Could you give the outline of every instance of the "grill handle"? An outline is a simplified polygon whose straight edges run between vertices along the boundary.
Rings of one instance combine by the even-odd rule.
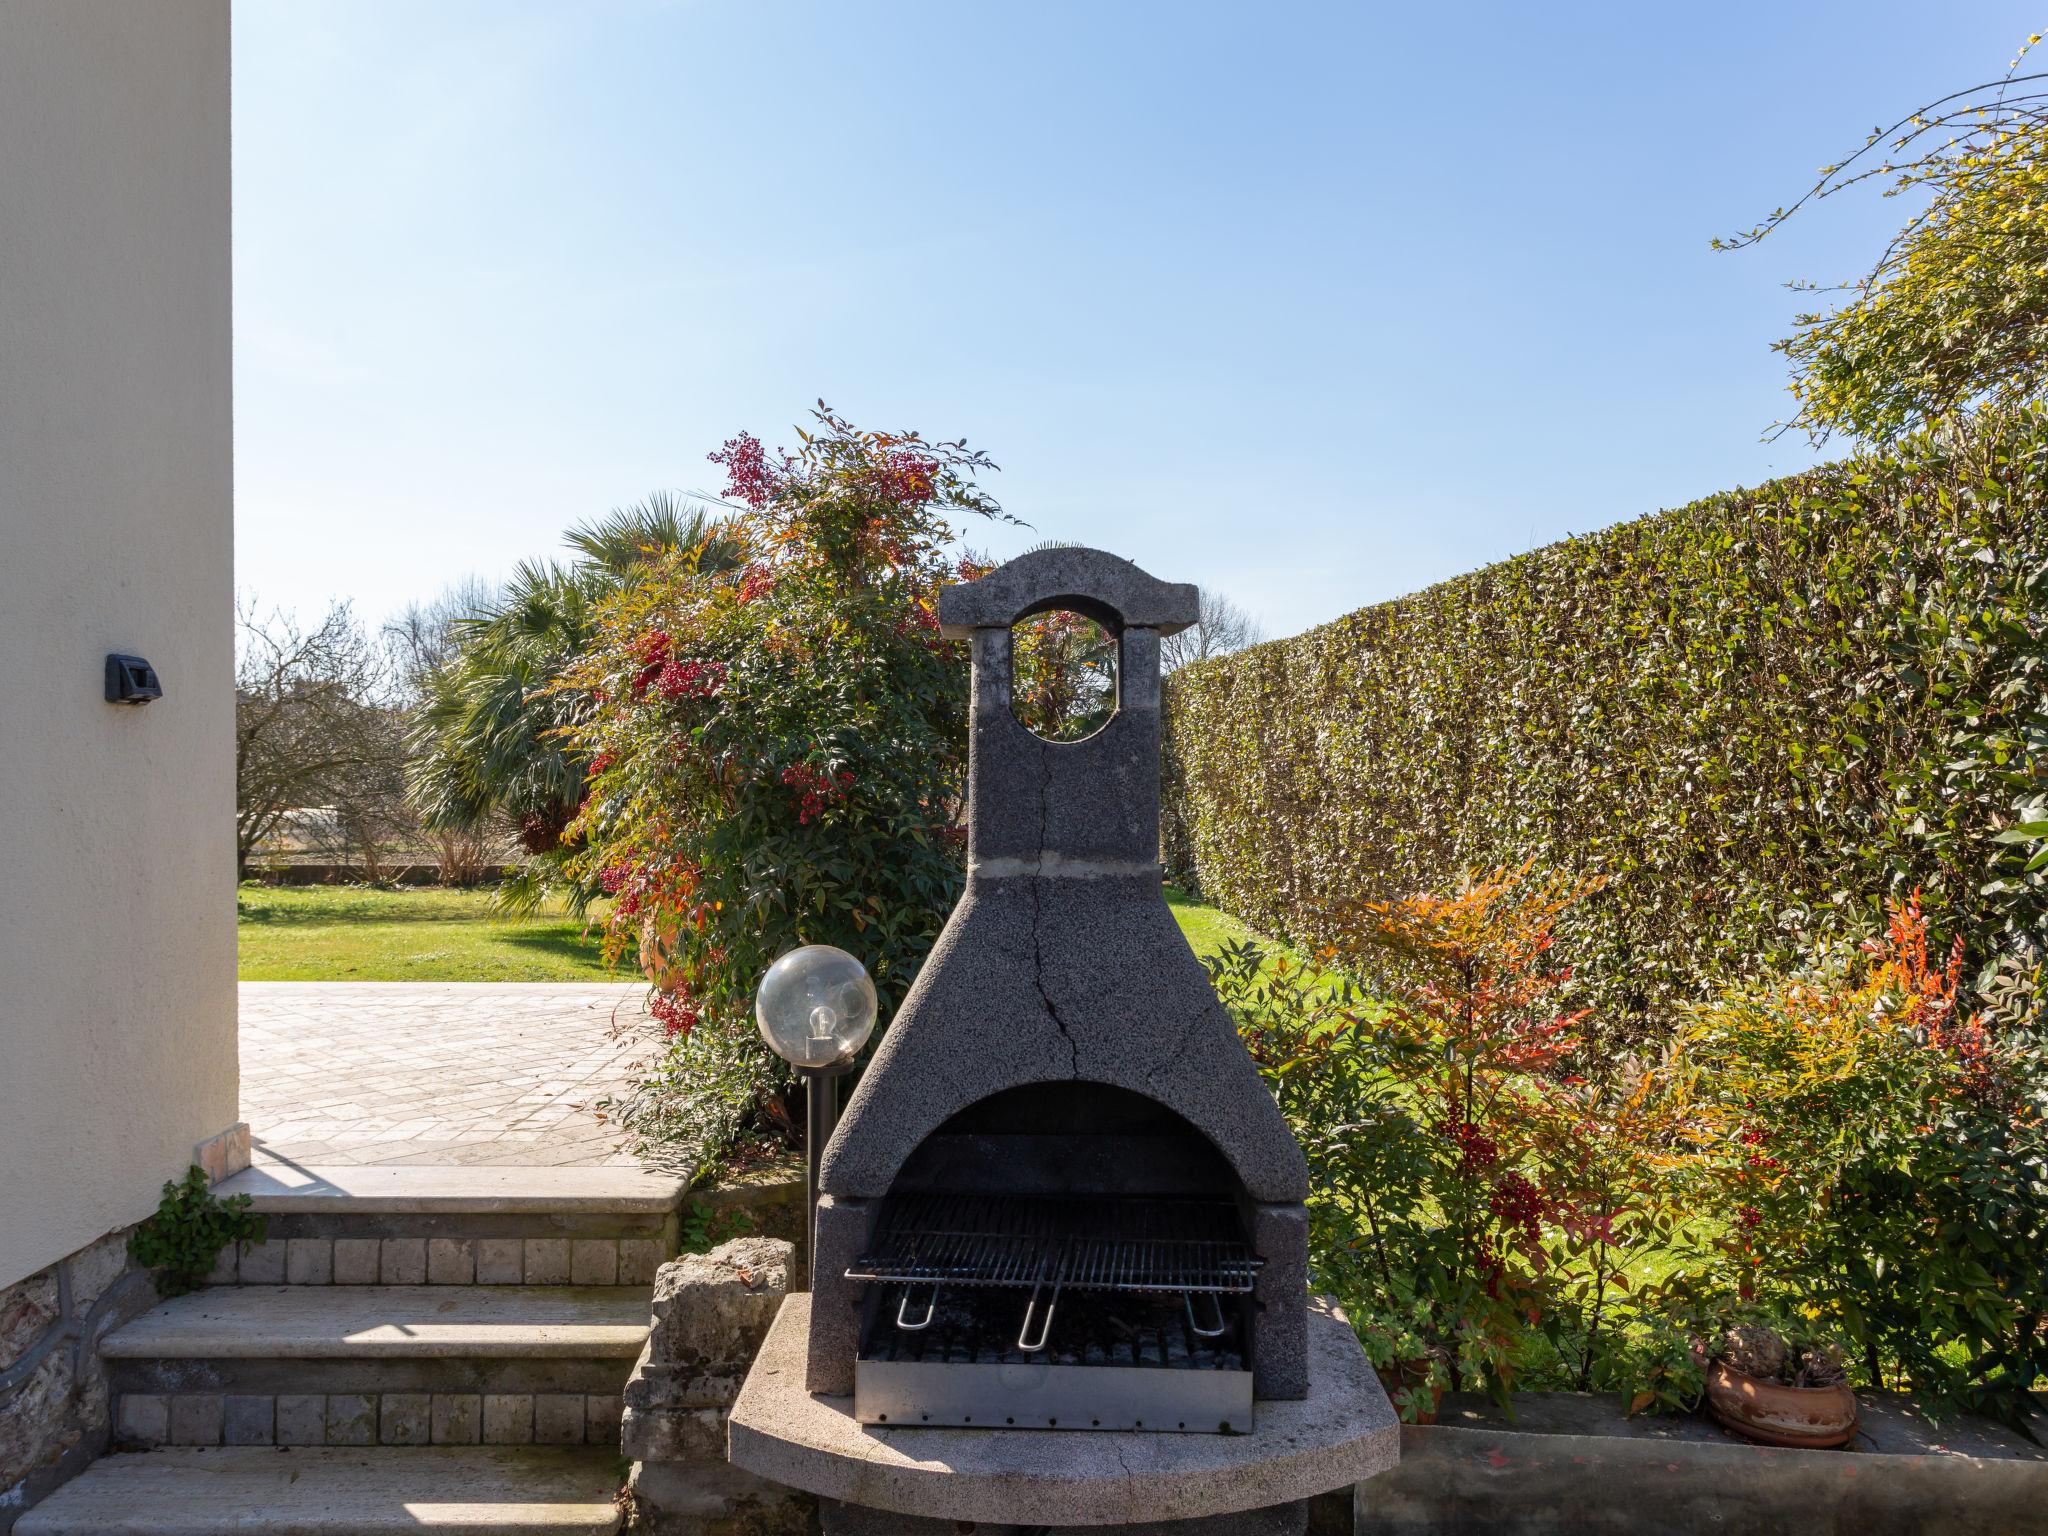
[[[1204,1327],[1197,1318],[1193,1293],[1183,1293],[1186,1307],[1189,1326],[1192,1332],[1201,1338],[1210,1339],[1221,1337],[1228,1332],[1228,1322],[1224,1315],[1220,1297],[1205,1294],[1205,1299],[1214,1311],[1216,1322],[1214,1327]]]
[[[1063,1281],[1055,1283],[1038,1325],[1038,1335],[1035,1341],[1030,1340],[1034,1314],[1037,1309],[1043,1285],[1042,1279],[1032,1290],[1017,1341],[1017,1349],[1023,1353],[1034,1353],[1045,1348]]]
[[[908,1321],[908,1311],[914,1287],[905,1286],[896,1317],[896,1327],[902,1331],[921,1331],[929,1327],[934,1319],[939,1288],[935,1283],[931,1287],[922,1319],[915,1322]]]

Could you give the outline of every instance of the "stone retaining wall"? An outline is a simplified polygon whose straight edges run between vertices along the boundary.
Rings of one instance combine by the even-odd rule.
[[[1356,1488],[1354,1530],[1360,1536],[1623,1536],[1649,1529],[1675,1536],[1775,1536],[1788,1531],[1838,1532],[1866,1536],[1997,1536],[2041,1528],[2048,1505],[2048,1448],[1995,1423],[1964,1417],[1937,1424],[1901,1394],[1860,1393],[1860,1434],[1843,1450],[1772,1449],[1742,1442],[1701,1417],[1629,1418],[1612,1394],[1516,1393],[1511,1416],[1489,1400],[1471,1395],[1447,1397],[1437,1426],[1403,1426],[1400,1464]],[[2036,1432],[2048,1439],[2048,1413]]]
[[[805,1536],[814,1529],[815,1502],[810,1496],[758,1479],[726,1462],[726,1417],[789,1287],[794,1248],[785,1240],[747,1236],[662,1266],[655,1279],[652,1332],[626,1388],[621,1450],[635,1463],[628,1483],[630,1529],[642,1536]]]
[[[109,1383],[97,1352],[104,1334],[146,1311],[157,1299],[148,1276],[127,1254],[128,1229],[123,1229],[0,1291],[0,1536],[5,1536],[20,1515],[105,1450],[110,1436]]]

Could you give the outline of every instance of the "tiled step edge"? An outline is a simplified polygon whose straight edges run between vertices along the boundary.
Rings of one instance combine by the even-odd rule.
[[[618,1527],[616,1457],[602,1448],[486,1447],[415,1449],[190,1449],[107,1456],[22,1516],[13,1529],[17,1536],[216,1536],[227,1530],[291,1532],[293,1536],[610,1536]]]
[[[616,1446],[621,1438],[622,1394],[401,1392],[253,1394],[189,1392],[165,1393],[123,1392],[115,1406],[115,1443],[124,1451],[164,1447],[575,1446]]]
[[[646,1341],[652,1310],[645,1292],[624,1288],[379,1287],[245,1287],[197,1292],[171,1299],[107,1335],[98,1346],[102,1359],[159,1361],[633,1359]]]
[[[604,1237],[276,1236],[274,1240],[224,1249],[206,1283],[211,1286],[256,1285],[323,1285],[650,1286],[661,1263],[674,1254],[676,1242],[673,1218],[652,1237]]]
[[[316,1213],[482,1215],[530,1213],[557,1214],[669,1214],[680,1208],[690,1181],[688,1172],[657,1172],[631,1167],[561,1168],[377,1166],[355,1167],[258,1164],[222,1182],[215,1191],[223,1197],[249,1195],[253,1212],[264,1214],[312,1214]]]

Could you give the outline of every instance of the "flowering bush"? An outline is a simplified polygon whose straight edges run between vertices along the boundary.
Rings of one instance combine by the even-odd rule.
[[[625,1109],[630,1124],[652,1137],[718,1138],[755,1110],[776,1118],[782,1067],[759,1043],[751,1021],[751,994],[767,965],[797,943],[834,943],[866,961],[887,1011],[900,999],[957,895],[963,860],[956,816],[964,775],[968,667],[937,630],[936,591],[946,575],[947,512],[1002,516],[974,477],[993,465],[963,444],[859,430],[821,405],[797,452],[772,454],[744,433],[711,457],[725,469],[736,516],[719,531],[741,549],[733,570],[707,578],[684,551],[652,565],[603,608],[597,640],[563,685],[577,705],[569,740],[589,765],[589,792],[569,830],[571,879],[611,897],[605,945],[613,958],[637,945],[660,959],[655,1009],[676,1042],[654,1080]]]
[[[1078,741],[1101,727],[1115,710],[1117,640],[1100,623],[1072,611],[1055,609],[1029,617],[1013,628],[1013,709],[1021,724],[1047,740]]]
[[[1644,1071],[1593,1055],[1583,1011],[1569,1007],[1570,972],[1549,963],[1555,928],[1592,885],[1532,876],[1527,868],[1470,879],[1456,895],[1365,905],[1356,912],[1357,949],[1321,957],[1381,982],[1385,996],[1370,1001],[1343,976],[1247,945],[1229,947],[1211,961],[1211,975],[1303,1146],[1312,1170],[1312,1265],[1354,1312],[1369,1346],[1384,1354],[1402,1336],[1420,1341],[1426,1353],[1400,1365],[1446,1364],[1452,1384],[1505,1393],[1513,1383],[1586,1387],[1603,1376],[1619,1314],[1633,1309],[1628,1265],[1674,1238],[1665,1202],[1665,1118]],[[1400,1374],[1403,1412],[1412,1418],[1442,1379],[1434,1366]]]
[[[1827,958],[1806,974],[1739,987],[1690,1014],[1667,1070],[1669,1100],[1687,1128],[1686,1196],[1708,1219],[1673,1295],[1727,1297],[1813,1320],[1850,1342],[1866,1384],[1906,1384],[1931,1402],[2018,1418],[2033,1380],[2048,1369],[2048,1078],[2038,1041],[2019,1030],[1997,1032],[1963,1007],[1963,946],[1931,955],[1928,925],[1917,898],[1892,904],[1888,928],[1854,956]]]
[[[1931,1408],[1966,1407],[2020,1421],[2031,1384],[2048,1370],[2048,1074],[2030,1003],[1995,992],[1995,1016],[1966,1010],[1963,947],[1936,954],[1918,900],[1894,903],[1887,928],[1851,956],[1825,958],[1800,975],[1750,982],[1690,1011],[1664,1060],[1649,1063],[1613,1052],[1552,959],[1557,928],[1592,887],[1521,870],[1469,879],[1456,894],[1359,905],[1344,915],[1357,942],[1310,965],[1248,945],[1227,948],[1210,962],[1211,975],[1303,1146],[1312,1169],[1311,1258],[1319,1282],[1343,1298],[1407,1418],[1428,1411],[1435,1387],[1622,1389],[1632,1411],[1694,1406],[1717,1342],[1753,1329],[1836,1357],[1864,1384],[1908,1386]],[[1368,999],[1351,976],[1369,976],[1381,995]]]

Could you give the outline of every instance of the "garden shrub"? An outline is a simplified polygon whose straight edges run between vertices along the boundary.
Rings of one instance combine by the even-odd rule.
[[[654,1008],[675,1041],[669,1056],[621,1115],[641,1135],[693,1143],[720,1139],[757,1108],[776,1118],[775,1090],[788,1073],[757,1038],[751,1000],[761,975],[782,952],[805,942],[840,946],[868,965],[888,1018],[943,924],[964,879],[964,832],[956,816],[965,778],[969,673],[961,645],[941,640],[935,606],[951,533],[943,514],[1002,515],[974,478],[990,462],[964,445],[859,430],[821,406],[797,453],[771,455],[744,433],[712,457],[726,468],[737,514],[718,528],[741,552],[733,570],[709,577],[686,549],[647,565],[601,608],[596,639],[561,686],[575,720],[566,740],[588,765],[589,793],[565,835],[571,875],[611,897],[604,938],[608,959],[647,946],[662,962]]]
[[[2030,407],[1920,434],[1887,456],[1862,456],[1538,550],[1300,635],[1177,671],[1166,683],[1165,858],[1176,882],[1300,947],[1357,947],[1362,899],[1455,888],[1464,872],[1534,858],[1540,868],[1607,882],[1577,913],[1565,948],[1606,1026],[1634,1036],[1665,1029],[1677,1003],[1707,996],[1720,978],[1791,961],[1814,938],[1881,928],[1884,901],[1921,890],[1931,917],[1965,939],[1983,985],[2002,975],[2014,1008],[2030,1007],[2048,861],[2048,649],[2043,635],[2048,576],[2048,414]]]
[[[1931,960],[1926,917],[1912,900],[1894,905],[1886,932],[1850,956],[1825,951],[1784,974],[1743,982],[1685,1012],[1673,1042],[1651,1058],[1616,1049],[1616,1032],[1600,1030],[1556,952],[1592,906],[1592,886],[1523,868],[1467,879],[1453,893],[1359,905],[1356,948],[1305,964],[1252,943],[1228,946],[1208,962],[1213,981],[1302,1145],[1311,1170],[1310,1257],[1316,1286],[1340,1297],[1405,1418],[1426,1416],[1443,1387],[1619,1389],[1632,1411],[1696,1406],[1714,1341],[1754,1328],[1845,1363],[1860,1386],[1907,1387],[1935,1414],[1965,1407],[2022,1422],[2031,1385],[2048,1370],[2048,1070],[2038,1034],[1964,1007],[1962,949]],[[1344,973],[1370,967],[1384,978],[1384,996],[1366,997]]]
[[[1561,922],[1584,911],[1589,886],[1521,868],[1468,881],[1454,893],[1373,905],[1356,923],[1389,980],[1384,998],[1367,999],[1339,971],[1301,964],[1252,944],[1228,946],[1208,962],[1212,979],[1303,1147],[1311,1171],[1311,1261],[1317,1285],[1343,1300],[1405,1418],[1426,1414],[1434,1391],[1449,1386],[1505,1393],[1513,1386],[1585,1388],[1608,1380],[1636,1302],[1628,1269],[1677,1242],[1666,1177],[1671,1127],[1645,1070],[1604,1056],[1553,950]],[[1325,953],[1352,969],[1367,955]]]
[[[1886,932],[1854,955],[1822,956],[1802,973],[1742,984],[1688,1012],[1662,1076],[1684,1157],[1676,1197],[1707,1218],[1670,1288],[1672,1302],[1728,1300],[1818,1322],[1851,1347],[1865,1383],[1907,1385],[1938,1410],[1965,1406],[2022,1422],[2033,1382],[2048,1371],[2048,1068],[2037,1036],[2001,1026],[1965,1006],[1963,946],[1931,958],[1927,918],[1912,899],[1894,905]]]

